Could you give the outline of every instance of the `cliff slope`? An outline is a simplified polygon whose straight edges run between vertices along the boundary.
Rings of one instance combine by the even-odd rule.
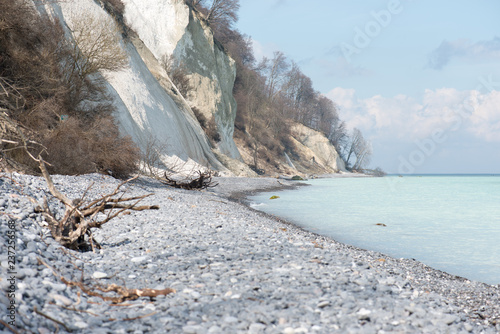
[[[296,122],[292,128],[292,137],[296,147],[297,157],[294,164],[296,167],[304,172],[311,173],[335,173],[343,171],[346,171],[345,164],[333,145],[330,142],[321,132],[317,131]]]
[[[187,70],[190,84],[194,89],[185,97],[191,107],[197,108],[204,116],[208,120],[214,119],[220,138],[217,147],[222,154],[234,159],[242,159],[233,139],[234,123],[236,112],[236,103],[232,94],[233,86],[236,74],[236,68],[234,62],[214,39],[213,33],[207,25],[198,17],[197,13],[182,1],[174,0],[155,0],[146,2],[137,0],[124,0],[125,8],[125,21],[138,35],[157,60],[163,61],[173,55],[174,62],[183,64]]]
[[[115,20],[121,23],[120,43],[127,56],[127,64],[123,70],[102,73],[107,84],[107,88],[117,110],[115,116],[122,132],[130,136],[144,152],[152,148],[159,152],[163,165],[189,171],[195,168],[208,167],[229,175],[252,176],[256,175],[248,166],[253,164],[251,154],[243,143],[236,144],[233,138],[236,112],[236,103],[232,93],[236,74],[235,62],[228,56],[198,12],[179,0],[122,0],[124,6],[123,17],[114,17],[106,12],[103,0],[74,0],[66,2],[49,2],[38,9],[60,20],[68,29],[68,39],[76,17],[87,16],[105,20]],[[262,162],[266,174],[327,173],[346,170],[335,149],[321,133],[297,124],[294,128],[291,139],[295,147],[289,154],[275,157],[275,161]],[[194,88],[184,97],[169,77],[164,65],[165,60],[171,58],[185,66],[190,85]],[[215,122],[218,140],[209,140],[193,109],[198,110],[208,121]]]
[[[324,134],[299,123],[294,123],[291,127],[291,134],[289,138],[289,146],[281,156],[274,156],[274,160],[260,160],[257,167],[267,175],[275,176],[283,174],[292,175],[298,174],[307,177],[316,174],[329,174],[342,172],[346,172],[345,164],[335,148]],[[253,147],[248,145],[239,135],[235,140],[239,148],[244,161],[249,165],[254,165],[254,160],[255,152]],[[267,150],[262,145],[259,150]]]
[[[108,84],[108,89],[117,109],[115,116],[123,133],[130,135],[143,151],[153,143],[160,143],[162,160],[168,166],[176,165],[188,169],[205,166],[224,172],[229,172],[215,156],[206,135],[186,101],[179,95],[160,62],[146,45],[134,31],[130,31],[127,37],[120,39],[128,57],[128,65],[120,71],[102,73]],[[51,2],[38,9],[58,19],[71,30],[76,17],[84,15],[102,20],[114,20],[101,6],[100,3],[90,0],[75,0],[70,2]],[[167,11],[159,14],[167,14],[162,18],[162,22],[169,21],[169,15],[173,13],[176,22],[182,20],[183,16],[175,14],[175,4],[161,1],[149,1],[147,8],[155,3],[162,4]],[[125,4],[125,18],[137,16],[149,17],[147,12],[138,12],[138,7],[131,1]],[[135,26],[140,31],[157,24],[152,15],[142,26]],[[154,38],[165,46],[176,39],[164,38],[159,32]],[[189,9],[182,3],[175,3],[187,10],[185,18],[189,22]]]

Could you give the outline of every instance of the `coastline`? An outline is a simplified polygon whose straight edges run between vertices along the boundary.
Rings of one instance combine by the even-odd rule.
[[[42,222],[32,211],[34,206],[24,195],[40,199],[44,196],[45,181],[39,177],[1,174],[0,191],[0,207],[18,222],[19,256],[17,303],[19,312],[17,322],[30,329],[43,328],[50,332],[55,326],[62,327],[35,312],[33,307],[69,326],[76,332],[112,333],[132,328],[136,331],[194,333],[326,333],[334,331],[369,332],[384,331],[415,332],[500,332],[499,287],[471,281],[430,268],[417,261],[391,258],[380,253],[362,250],[304,230],[277,218],[244,206],[246,194],[298,186],[297,182],[267,178],[218,178],[219,186],[208,191],[184,191],[166,187],[151,179],[141,178],[130,187],[131,194],[156,193],[145,200],[144,204],[160,204],[160,211],[137,212],[109,222],[93,234],[104,247],[97,253],[65,253],[48,235],[48,229],[40,226]],[[78,288],[66,286],[46,268],[37,263],[36,256],[53,265],[66,279],[80,277],[79,266],[84,266],[84,282],[114,283],[133,288],[174,288],[178,292],[150,301],[148,297],[128,302],[129,306],[118,307],[81,293]],[[53,176],[57,186],[73,199],[94,181],[89,196],[114,188],[119,181],[95,174],[80,176]],[[106,274],[105,278],[95,278],[97,272]],[[5,290],[6,282],[3,276],[0,285]],[[5,320],[5,311],[2,307],[0,319]],[[3,229],[6,215],[0,215]],[[72,320],[76,314],[79,319],[76,323]]]
[[[337,245],[347,252],[357,253],[356,257],[365,255],[369,258],[370,265],[387,270],[387,261],[392,261],[390,265],[406,269],[406,275],[414,282],[414,287],[426,291],[431,291],[447,298],[448,302],[469,311],[465,312],[470,319],[481,321],[487,318],[491,320],[493,324],[500,324],[500,302],[495,306],[495,299],[500,297],[500,284],[493,285],[457,276],[429,266],[415,259],[395,258],[380,252],[368,250],[340,242],[332,238],[306,229],[282,218],[253,208],[247,198],[259,193],[291,189],[295,189],[301,186],[310,186],[307,184],[301,183],[294,185],[298,181],[289,181],[293,184],[287,184],[280,187],[260,187],[260,184],[252,184],[248,192],[240,191],[231,194],[230,198],[236,198],[238,202],[244,205],[249,209],[301,231],[326,240]],[[313,177],[315,178],[375,177],[371,175],[349,173],[341,174],[326,174]],[[487,316],[479,312],[470,314],[470,309],[489,311]],[[458,288],[451,283],[448,287],[448,282],[458,283]],[[478,295],[482,297],[477,298],[478,288],[483,291]],[[489,301],[484,296],[494,297]],[[485,307],[485,302],[493,308]],[[475,300],[472,304],[465,302]],[[500,334],[500,325],[498,329]]]

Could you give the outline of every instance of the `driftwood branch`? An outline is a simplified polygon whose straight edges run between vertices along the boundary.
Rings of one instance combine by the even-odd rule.
[[[36,306],[34,306],[34,312],[56,323],[64,327],[64,328],[67,332],[71,333],[73,332],[71,328],[70,328],[65,324],[62,322],[58,320],[53,318],[54,317],[49,316],[42,312],[38,310]]]
[[[15,329],[10,326],[9,325],[9,324],[0,319],[0,324],[1,324],[11,331],[11,332],[15,334],[19,334],[19,332],[15,330]]]
[[[197,171],[198,176],[193,179],[184,180],[180,181],[175,180],[169,177],[165,171],[164,177],[159,180],[164,184],[177,188],[188,190],[200,189],[204,189],[214,187],[219,184],[213,181],[213,172],[211,171],[204,172],[200,171]]]
[[[92,285],[84,284],[84,281],[79,282],[68,280],[63,276],[57,273],[55,269],[39,258],[38,257],[38,262],[51,270],[53,274],[61,280],[65,285],[72,287],[77,287],[87,295],[100,298],[105,301],[111,301],[114,305],[129,300],[135,300],[141,297],[147,297],[152,298],[177,292],[175,289],[168,288],[159,290],[146,288],[142,289],[131,289],[114,284],[103,286],[96,284]],[[105,295],[113,292],[113,296]]]
[[[100,247],[98,243],[92,238],[91,228],[99,228],[107,222],[128,210],[138,211],[155,209],[159,209],[158,205],[148,206],[138,206],[138,202],[153,194],[149,194],[133,197],[124,197],[125,191],[121,190],[122,187],[136,178],[134,178],[124,181],[118,185],[112,193],[86,203],[83,198],[71,200],[56,188],[41,156],[38,159],[42,174],[46,180],[50,193],[62,203],[65,207],[65,212],[62,218],[57,219],[50,209],[45,199],[43,213],[47,221],[53,238],[65,247],[76,250],[88,250],[89,248]],[[107,215],[101,220],[96,219],[99,212]],[[85,191],[85,195],[88,192],[89,188]]]

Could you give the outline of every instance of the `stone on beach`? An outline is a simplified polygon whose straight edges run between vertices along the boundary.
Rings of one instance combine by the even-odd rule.
[[[239,333],[420,332],[475,332],[494,333],[500,330],[494,322],[499,320],[498,287],[465,280],[434,270],[415,261],[391,258],[379,253],[361,250],[306,231],[246,207],[241,193],[283,187],[274,179],[250,179],[220,178],[218,187],[206,192],[191,192],[168,188],[153,180],[140,178],[131,185],[128,196],[137,196],[152,192],[156,195],[143,200],[145,205],[160,204],[160,211],[153,212],[143,211],[116,218],[92,233],[103,248],[93,253],[63,252],[33,213],[33,205],[26,195],[42,202],[46,183],[40,177],[17,175],[0,183],[0,206],[7,215],[0,215],[0,235],[3,239],[8,229],[7,221],[14,210],[21,210],[20,219],[16,219],[16,238],[27,247],[20,247],[17,254],[18,288],[16,300],[19,311],[16,326],[36,332],[54,332],[60,325],[35,312],[34,308],[68,326],[75,332],[116,333],[136,332],[163,333]],[[118,306],[87,295],[75,286],[67,286],[58,277],[80,283],[82,276],[84,284],[117,285],[132,289],[176,289],[177,293],[151,298],[140,298]],[[53,177],[70,198],[78,198],[94,182],[87,195],[89,199],[115,187],[121,181],[96,174]],[[0,246],[0,260],[6,263],[6,240]],[[4,292],[9,283],[2,277],[0,287]],[[60,213],[62,209],[52,200],[50,206]],[[5,308],[0,308],[0,319],[5,319]],[[50,265],[51,269],[38,262],[37,257]],[[2,305],[10,300],[1,294]]]

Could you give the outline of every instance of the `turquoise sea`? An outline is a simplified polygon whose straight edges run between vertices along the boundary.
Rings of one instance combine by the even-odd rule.
[[[448,273],[491,284],[500,284],[500,175],[414,175],[408,176],[388,176],[380,178],[344,178],[314,179],[305,182],[311,185],[294,190],[265,193],[250,197],[253,208],[279,216],[308,230],[331,237],[338,241],[365,249],[378,251],[397,258],[412,258]],[[278,195],[278,199],[269,199],[273,195]]]

